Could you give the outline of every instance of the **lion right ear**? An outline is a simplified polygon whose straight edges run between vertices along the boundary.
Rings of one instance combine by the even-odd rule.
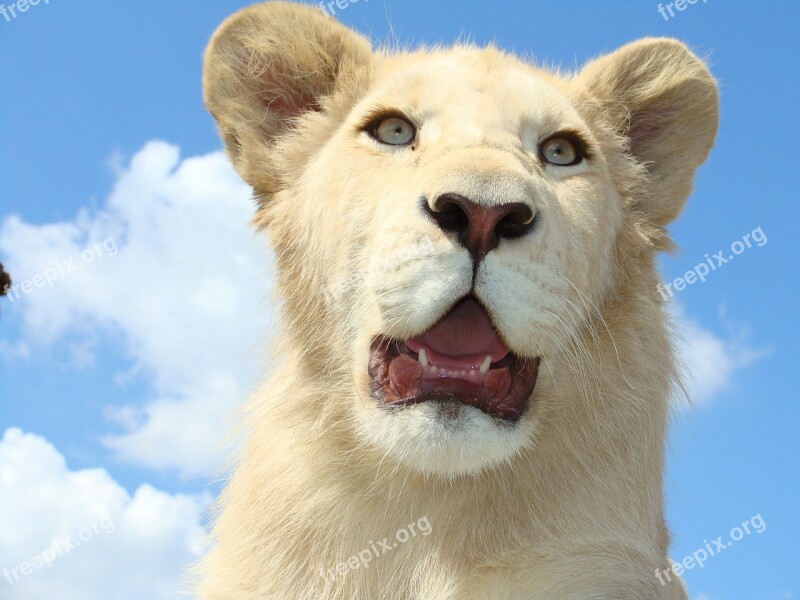
[[[304,116],[323,110],[326,98],[345,86],[345,80],[353,78],[372,62],[372,52],[367,40],[314,8],[285,2],[269,2],[251,6],[227,18],[213,35],[204,55],[203,91],[205,105],[215,119],[232,163],[241,177],[263,195],[279,191],[283,182],[271,151],[278,139],[300,123]]]
[[[719,106],[717,85],[705,64],[682,43],[668,38],[647,38],[629,44],[610,54],[592,61],[582,70],[573,83],[579,91],[580,104],[592,119],[609,121],[619,134],[628,139],[628,151],[648,170],[650,194],[635,208],[656,226],[663,227],[678,215],[690,191],[695,169],[705,160],[714,141],[717,129]]]

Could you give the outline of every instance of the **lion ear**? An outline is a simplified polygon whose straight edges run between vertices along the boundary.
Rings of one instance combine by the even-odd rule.
[[[291,129],[307,113],[321,110],[325,99],[344,86],[345,81],[370,64],[373,55],[367,40],[314,8],[285,2],[270,2],[251,6],[227,18],[213,35],[204,55],[203,91],[205,105],[215,119],[231,160],[238,173],[260,193],[277,192],[280,176],[274,171],[269,149],[278,138]]]
[[[647,38],[627,45],[612,53],[590,62],[577,76],[573,83],[579,91],[584,109],[594,112],[594,116],[606,121],[620,134],[628,139],[629,151],[648,171],[650,182],[649,192],[637,208],[655,225],[664,226],[677,216],[690,193],[695,169],[705,160],[715,139],[718,121],[718,95],[716,82],[703,62],[682,43],[668,38]]]

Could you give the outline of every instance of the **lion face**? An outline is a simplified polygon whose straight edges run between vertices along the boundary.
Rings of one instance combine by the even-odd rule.
[[[277,4],[252,8],[230,19],[215,35],[206,57],[205,94],[236,168],[255,189],[262,205],[257,218],[275,245],[293,349],[307,372],[327,381],[333,393],[323,398],[320,413],[350,424],[352,447],[367,445],[383,457],[416,470],[448,476],[475,473],[513,459],[536,439],[545,409],[572,401],[598,373],[586,340],[607,301],[619,293],[631,268],[652,270],[650,253],[665,243],[664,225],[680,211],[693,170],[709,151],[716,123],[715,86],[701,62],[676,41],[642,41],[598,60],[573,77],[560,78],[493,49],[464,48],[407,54],[374,54],[362,38],[309,9]]]
[[[319,257],[342,255],[326,289],[327,307],[348,328],[353,386],[350,405],[360,435],[385,453],[426,471],[453,474],[476,470],[513,457],[533,436],[538,398],[548,389],[546,380],[569,360],[564,352],[613,281],[613,247],[622,219],[622,202],[612,185],[602,150],[592,131],[554,79],[494,50],[446,52],[424,60],[386,60],[367,95],[355,105],[307,172],[311,183],[291,195],[305,200],[306,229],[326,228],[323,220],[350,226],[348,233],[323,236],[332,242]]]

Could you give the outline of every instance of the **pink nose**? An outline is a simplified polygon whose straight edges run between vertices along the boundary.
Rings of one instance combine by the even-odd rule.
[[[496,247],[501,238],[510,239],[522,237],[532,230],[535,222],[535,214],[527,204],[519,202],[490,206],[480,204],[458,194],[442,194],[435,199],[431,208],[425,201],[423,207],[443,231],[456,233],[459,241],[470,253],[476,262],[480,261],[487,253]]]

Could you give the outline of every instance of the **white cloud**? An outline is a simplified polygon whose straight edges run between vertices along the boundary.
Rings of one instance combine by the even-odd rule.
[[[7,430],[0,444],[0,513],[4,524],[0,530],[0,597],[10,600],[40,600],[44,598],[79,598],[86,600],[161,598],[179,598],[179,575],[183,568],[202,554],[206,540],[200,521],[210,499],[205,496],[171,495],[143,484],[131,496],[103,469],[70,470],[61,454],[43,438],[11,428]]]
[[[684,380],[689,399],[697,406],[707,404],[724,392],[732,388],[736,372],[746,367],[764,355],[764,351],[757,351],[748,346],[746,331],[736,332],[725,337],[720,337],[688,317],[680,305],[674,304],[670,306],[675,325],[675,337],[679,359],[683,366]]]
[[[221,152],[180,160],[178,148],[162,142],[151,142],[132,158],[129,168],[118,171],[116,184],[101,211],[83,210],[72,221],[33,226],[12,215],[0,223],[0,252],[17,285],[38,275],[58,273],[51,286],[34,287],[30,293],[12,292],[7,310],[21,311],[25,345],[2,348],[5,356],[33,354],[27,347],[69,341],[73,368],[91,365],[95,342],[103,336],[118,336],[123,342],[117,345],[133,361],[133,371],[152,383],[152,394],[143,405],[108,409],[118,430],[104,439],[120,458],[153,469],[176,469],[185,476],[209,473],[221,463],[220,440],[233,410],[255,382],[264,356],[256,350],[269,322],[268,291],[272,277],[266,242],[255,237],[248,224],[254,208],[248,187],[238,178]],[[63,266],[72,258],[76,269]]]

